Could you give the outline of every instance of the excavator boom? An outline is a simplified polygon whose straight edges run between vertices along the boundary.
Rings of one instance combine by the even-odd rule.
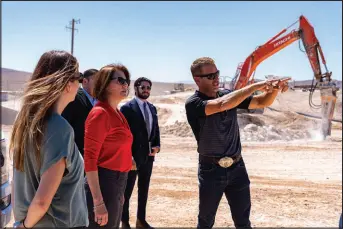
[[[241,88],[252,82],[251,77],[259,64],[269,57],[293,43],[294,41],[301,40],[313,71],[316,83],[310,91],[310,96],[309,103],[312,108],[322,108],[322,131],[324,138],[328,135],[331,135],[331,121],[333,117],[334,109],[337,97],[336,92],[338,89],[335,84],[331,80],[331,72],[328,71],[322,50],[318,40],[315,34],[313,26],[309,22],[304,16],[300,16],[299,21],[299,29],[293,30],[284,36],[280,37],[283,34],[295,23],[283,30],[259,47],[247,57],[244,63],[238,66],[235,77],[233,79],[233,89],[236,90]],[[314,105],[311,101],[315,88],[319,89],[321,93],[321,105]],[[321,68],[320,58],[325,68],[324,74]]]
[[[237,81],[234,89],[239,89],[243,87],[248,84],[249,79],[260,63],[272,55],[277,52],[299,39],[298,33],[294,31],[278,39],[273,41],[273,40],[268,41],[267,43],[259,47],[246,59],[241,68],[240,75],[240,76]],[[279,35],[281,34],[280,32]]]

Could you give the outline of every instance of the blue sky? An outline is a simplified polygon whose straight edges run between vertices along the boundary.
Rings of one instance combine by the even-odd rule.
[[[120,62],[128,67],[134,80],[143,75],[155,81],[172,82],[192,80],[189,68],[192,62],[198,57],[207,56],[214,58],[221,75],[233,76],[239,63],[244,61],[249,54],[257,47],[297,20],[302,13],[310,21],[322,46],[329,70],[333,72],[333,78],[342,79],[342,2],[182,2],[64,2],[2,2],[2,67],[32,72],[41,54],[47,50],[58,49],[70,51],[71,39],[71,32],[64,28],[72,18],[81,19],[81,24],[76,25],[79,31],[75,35],[74,54],[80,62],[80,72],[90,68],[100,68],[108,63]],[[299,42],[297,41],[270,57],[258,66],[255,76],[260,79],[269,74],[291,77],[296,80],[312,79],[313,73],[306,55],[299,50]],[[294,28],[299,28],[297,23]]]

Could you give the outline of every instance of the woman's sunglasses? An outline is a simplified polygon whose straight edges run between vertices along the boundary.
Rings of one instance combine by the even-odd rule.
[[[130,85],[130,81],[124,78],[120,77],[111,77],[111,80],[117,80],[120,85],[126,85],[124,84]]]
[[[79,81],[81,84],[83,79],[83,74],[79,72],[80,73],[75,73],[75,75],[70,78],[70,81]]]
[[[218,76],[219,78],[220,72],[219,69],[217,72],[201,75],[197,75],[196,77],[202,78],[206,78],[210,80],[213,80],[217,78]]]

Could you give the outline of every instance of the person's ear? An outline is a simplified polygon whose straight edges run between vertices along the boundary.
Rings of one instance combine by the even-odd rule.
[[[64,91],[67,93],[69,93],[71,90],[71,82],[68,82]]]
[[[89,81],[87,78],[83,78],[82,84],[83,84],[87,85]]]
[[[200,83],[200,77],[197,77],[193,76],[193,78],[197,85],[198,84]]]

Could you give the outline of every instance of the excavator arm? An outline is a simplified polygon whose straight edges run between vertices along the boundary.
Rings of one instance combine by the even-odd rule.
[[[272,41],[286,31],[285,29],[266,43],[263,45],[258,47],[251,55],[247,57],[245,61],[241,67],[241,71],[237,72],[238,78],[234,87],[235,90],[239,89],[247,85],[252,75],[255,71],[258,65],[263,61],[275,53],[286,47],[295,41],[299,39],[298,32],[294,31],[274,41]]]
[[[294,41],[301,40],[313,71],[316,82],[315,86],[312,85],[309,102],[311,107],[316,108],[322,108],[322,121],[323,123],[322,128],[323,136],[331,135],[331,121],[333,117],[334,109],[336,101],[336,92],[338,89],[335,84],[331,80],[331,72],[328,71],[323,53],[317,37],[315,35],[314,28],[304,16],[300,16],[299,21],[299,29],[293,30],[284,36],[280,37],[283,34],[292,26],[297,22],[284,29],[265,43],[257,48],[256,50],[247,57],[244,63],[239,65],[237,69],[236,74],[232,81],[233,89],[236,90],[241,88],[252,82],[250,79],[259,64],[269,57],[293,43]],[[322,102],[321,105],[314,105],[311,101],[314,90],[316,87],[320,89]],[[325,68],[324,74],[321,68],[320,59]]]

